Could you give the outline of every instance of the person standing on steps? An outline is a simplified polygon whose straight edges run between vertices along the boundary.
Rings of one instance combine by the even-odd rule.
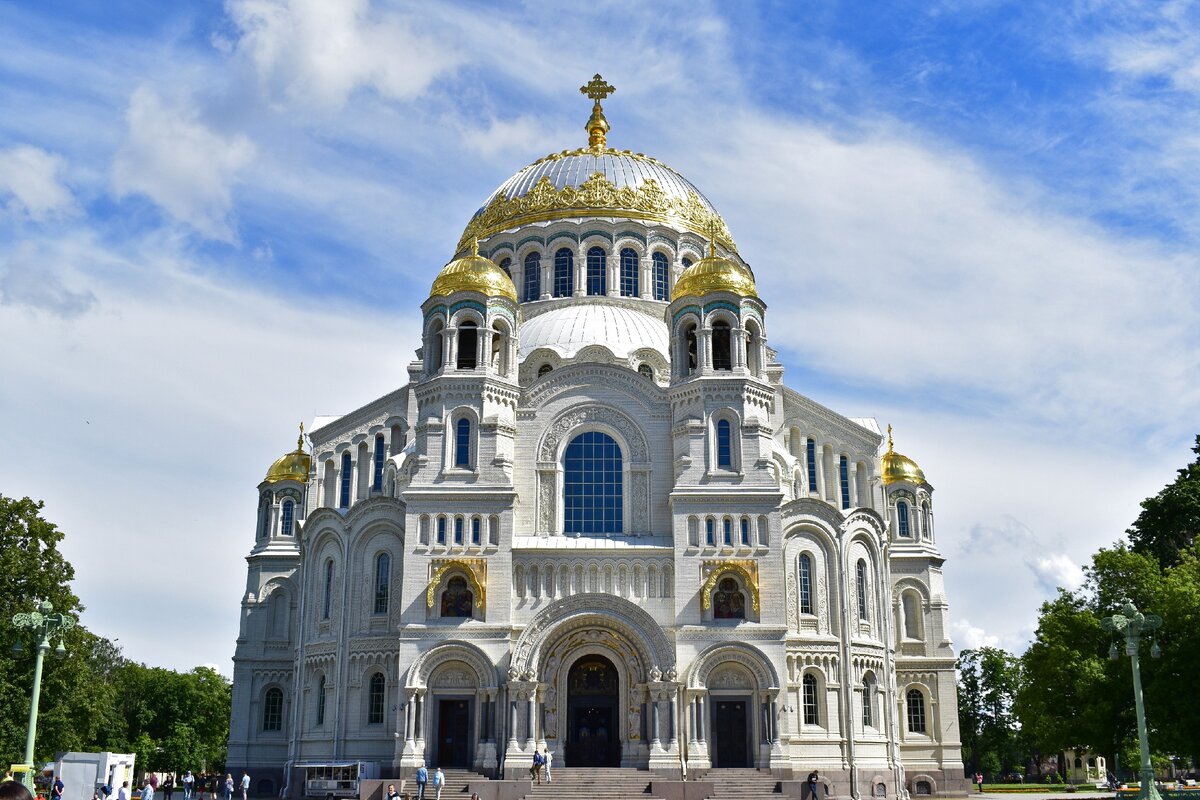
[[[428,769],[423,765],[417,769],[415,777],[417,788],[417,800],[424,800],[425,791],[428,780]]]
[[[538,785],[541,785],[541,769],[544,762],[542,755],[535,748],[530,772],[531,779],[536,779]]]
[[[819,792],[818,794],[820,780],[817,769],[807,775],[808,800],[819,800]]]
[[[552,755],[547,746],[544,748],[543,759],[543,764],[545,772],[547,785],[552,782],[551,767],[552,759]]]
[[[433,780],[435,791],[435,800],[441,800],[441,795],[445,780],[444,774],[440,766],[436,768]]]

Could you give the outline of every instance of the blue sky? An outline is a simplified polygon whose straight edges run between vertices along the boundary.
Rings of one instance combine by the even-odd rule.
[[[46,499],[48,516],[65,528],[88,624],[149,664],[230,666],[259,479],[274,458],[292,445],[296,421],[349,410],[402,384],[417,341],[416,308],[475,208],[504,178],[543,154],[584,144],[588,107],[577,88],[597,71],[618,87],[606,104],[612,145],[649,153],[680,169],[721,209],[769,304],[768,337],[786,363],[789,384],[835,410],[896,425],[897,447],[920,462],[932,482],[956,645],[1025,646],[1041,599],[1080,580],[1079,566],[1135,519],[1138,501],[1172,479],[1200,425],[1197,247],[1200,182],[1200,12],[1185,3],[415,3],[230,0],[223,3],[0,3],[0,414],[0,492]]]

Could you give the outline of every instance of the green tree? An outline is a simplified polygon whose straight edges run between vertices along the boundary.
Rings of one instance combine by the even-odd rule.
[[[1023,759],[1021,735],[1017,728],[1013,711],[1014,701],[1021,684],[1021,665],[1019,659],[1000,648],[984,647],[977,650],[964,650],[959,657],[957,667],[959,675],[959,711],[964,763],[971,771],[982,771],[990,775],[1009,772],[1020,765]]]
[[[162,769],[199,769],[224,765],[231,703],[231,683],[213,670],[202,666],[185,673],[128,662],[117,669],[115,681],[121,718],[120,728],[126,741],[134,741],[143,736],[163,751],[144,763],[157,767],[161,764]],[[170,763],[181,752],[196,760],[186,763]],[[180,730],[181,723],[196,740],[192,743]],[[169,744],[174,736],[177,744]]]
[[[1179,470],[1176,480],[1154,496],[1142,502],[1142,510],[1138,518],[1126,533],[1134,550],[1151,556],[1165,568],[1175,564],[1181,552],[1191,548],[1200,529],[1200,434],[1192,449],[1198,458]]]

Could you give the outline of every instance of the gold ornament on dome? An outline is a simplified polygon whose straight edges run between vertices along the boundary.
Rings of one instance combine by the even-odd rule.
[[[888,450],[882,458],[882,479],[885,486],[900,482],[907,482],[917,485],[926,484],[927,480],[921,468],[910,458],[894,451],[892,435],[892,426],[888,424]]]
[[[286,480],[290,480],[302,483],[307,482],[311,466],[311,456],[303,450],[303,423],[300,423],[300,434],[297,441],[297,449],[277,459],[270,467],[264,481],[271,484]]]
[[[592,113],[584,128],[589,132],[589,148],[596,151],[603,151],[606,147],[606,135],[610,128],[609,124],[604,116],[602,107],[600,102],[616,91],[615,87],[607,83],[598,72],[593,77],[591,81],[580,88],[580,92],[594,101]]]
[[[711,607],[713,591],[722,577],[731,573],[738,575],[742,580],[750,596],[752,610],[756,612],[760,611],[760,594],[757,562],[753,560],[742,560],[719,560],[705,561],[704,565],[711,569],[706,580],[701,589],[701,610],[706,611]]]
[[[711,237],[708,255],[684,271],[677,280],[671,295],[672,302],[683,297],[692,296],[700,297],[715,292],[730,292],[741,296],[757,298],[756,286],[753,275],[748,268],[733,260],[717,256],[715,250],[715,231],[708,231]]]
[[[485,239],[502,231],[528,224],[585,216],[607,216],[661,223],[688,230],[700,235],[713,235],[722,246],[736,252],[736,246],[723,219],[708,208],[695,192],[689,192],[686,198],[668,196],[655,179],[649,178],[637,187],[628,186],[617,188],[602,172],[596,171],[578,187],[568,186],[558,189],[545,175],[523,196],[507,198],[501,193],[470,221],[458,243],[457,252],[465,250],[473,239]],[[597,155],[596,151],[582,149],[553,155],[538,162],[582,155]],[[639,158],[628,151],[608,149],[599,153]]]
[[[450,261],[435,278],[429,296],[448,296],[458,291],[475,291],[490,297],[504,297],[514,302],[518,300],[515,286],[509,275],[490,259],[478,254],[478,239],[473,239],[470,255]]]
[[[462,574],[475,591],[476,597],[476,607],[480,609],[486,609],[487,564],[485,560],[480,558],[458,558],[444,561],[438,566],[429,582],[426,593],[427,608],[432,608],[434,604],[435,594],[447,573]]]

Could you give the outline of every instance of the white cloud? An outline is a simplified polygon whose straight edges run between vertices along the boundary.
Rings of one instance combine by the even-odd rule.
[[[0,306],[22,307],[46,312],[64,319],[72,319],[84,314],[95,305],[97,298],[90,290],[77,291],[69,289],[64,283],[57,265],[51,262],[37,247],[33,242],[25,241],[20,243],[5,257],[0,257]]]
[[[0,202],[4,202],[7,212],[17,218],[27,217],[35,221],[41,221],[52,215],[72,211],[76,206],[71,190],[63,182],[61,175],[66,169],[66,159],[34,146],[21,145],[0,151]]]
[[[1026,562],[1043,588],[1049,592],[1062,588],[1072,591],[1082,586],[1085,576],[1082,567],[1065,553],[1052,553],[1032,557]]]
[[[390,99],[409,100],[421,94],[437,77],[454,68],[462,60],[452,42],[440,42],[414,32],[411,20],[404,15],[372,10],[368,0],[228,0],[225,9],[241,34],[235,48],[249,58],[269,96],[288,103],[334,110],[340,107],[355,90],[369,88]]]
[[[958,652],[967,649],[977,649],[983,647],[1000,647],[1000,637],[988,634],[984,629],[973,625],[964,616],[952,620],[951,627],[955,635],[955,642]]]
[[[222,135],[203,125],[194,108],[168,104],[150,87],[142,86],[132,95],[127,113],[128,133],[113,165],[114,188],[119,196],[137,193],[144,194],[167,211],[171,216],[210,238],[232,242],[237,238],[230,219],[233,205],[232,188],[240,173],[254,158],[255,146],[242,134]]]

